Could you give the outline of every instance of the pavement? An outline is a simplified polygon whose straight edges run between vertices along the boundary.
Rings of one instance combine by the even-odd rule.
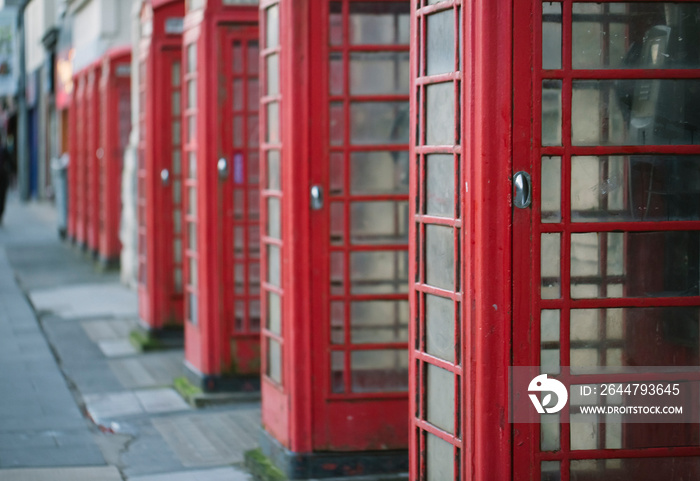
[[[118,272],[99,272],[89,257],[58,237],[55,208],[46,202],[20,203],[12,190],[0,230],[0,481],[74,481],[93,480],[116,481],[252,481],[243,466],[243,452],[257,447],[260,428],[260,403],[247,402],[193,409],[172,388],[174,378],[182,375],[183,351],[176,349],[146,353],[136,352],[127,339],[137,320],[137,293],[120,284]]]

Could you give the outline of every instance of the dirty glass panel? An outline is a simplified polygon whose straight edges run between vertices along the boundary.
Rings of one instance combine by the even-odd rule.
[[[350,56],[350,95],[395,95],[408,94],[409,88],[409,52],[352,52]],[[339,87],[342,92],[342,79]]]
[[[562,4],[559,2],[542,2],[542,69],[562,69]]]
[[[572,220],[576,222],[700,220],[700,156],[664,155],[632,155],[630,156],[572,156],[572,191],[571,196]]]
[[[557,374],[560,370],[560,310],[542,310],[540,321],[540,364],[542,373]]]
[[[455,479],[455,460],[454,447],[450,444],[438,437],[430,433],[426,433],[426,472],[428,481],[442,481]]]
[[[349,35],[349,41],[351,45],[386,45],[397,44],[409,45],[409,18],[410,4],[406,2],[388,2],[374,1],[372,2],[350,2]]]
[[[344,144],[345,124],[344,106],[343,102],[331,102],[329,108],[329,139],[330,145],[337,146]]]
[[[330,257],[330,277],[331,295],[344,295],[345,264],[345,255],[343,251],[339,252],[331,252]]]
[[[400,301],[379,300],[375,301],[355,301],[351,303],[351,343],[377,343],[406,342],[408,338],[408,301]]]
[[[233,94],[233,109],[237,111],[243,109],[243,97],[244,93],[243,84],[243,79],[234,79],[232,88]]]
[[[700,324],[700,307],[691,307],[656,307],[589,309],[572,309],[570,316],[570,363],[574,372],[593,367],[607,366],[700,366],[700,360],[697,347],[700,342],[699,328]]]
[[[351,102],[350,107],[350,131],[351,143],[355,145],[380,144],[408,144],[409,121],[408,114],[408,102],[402,101],[387,101],[385,102]]]
[[[171,64],[171,84],[174,88],[180,86],[181,78],[181,62],[176,61]]]
[[[188,308],[188,319],[194,324],[198,324],[198,307],[197,296],[192,293],[188,293],[188,300],[187,304]]]
[[[373,152],[354,152],[350,154],[351,186],[351,193],[376,195],[387,194],[408,194],[408,153],[404,151],[375,151]]]
[[[343,344],[345,341],[345,328],[344,330],[345,322],[345,303],[341,301],[332,301],[330,304],[331,336],[331,342],[334,344]]]
[[[279,87],[279,54],[272,54],[266,57],[267,71],[266,70],[267,78],[266,95],[271,96],[279,95],[280,92]]]
[[[174,270],[174,289],[176,293],[182,293],[183,289],[183,275],[182,268],[178,267],[177,266]]]
[[[430,364],[426,364],[427,390],[427,421],[437,427],[449,433],[454,433],[455,413],[455,375],[448,371]]]
[[[281,284],[281,267],[280,248],[275,245],[267,245],[267,252],[268,272],[267,281],[271,284],[280,288]]]
[[[454,10],[450,9],[438,13],[432,14],[427,16],[426,32],[426,59],[427,75],[432,75],[446,73],[455,71],[455,36],[454,32],[455,20],[455,15]]]
[[[429,354],[450,362],[455,362],[455,323],[454,319],[455,313],[453,300],[448,299],[427,294],[425,296],[425,306],[426,352]]]
[[[174,239],[173,242],[173,249],[174,253],[173,255],[173,259],[175,263],[181,263],[182,259],[182,240],[180,239]]]
[[[172,92],[171,101],[171,114],[174,116],[179,116],[181,113],[181,93],[178,89],[178,91]]]
[[[609,459],[572,460],[570,465],[571,481],[582,481],[592,479],[599,481],[627,481],[631,479],[641,479],[648,478],[649,473],[664,473],[664,478],[672,480],[697,479],[700,468],[700,457],[667,457],[663,458],[653,457],[643,458]],[[625,426],[645,426],[642,424],[636,425],[629,424]]]
[[[282,370],[281,361],[282,363],[282,358],[281,345],[275,340],[268,338],[268,356],[267,375],[274,381],[281,384]]]
[[[572,64],[574,69],[613,68],[700,68],[700,58],[697,47],[700,36],[697,29],[697,19],[700,14],[700,2],[678,3],[652,3],[631,2],[609,4],[573,3],[572,48]]]
[[[279,108],[279,102],[272,102],[267,105],[267,118],[266,141],[270,143],[279,143],[280,139],[280,135]]]
[[[180,209],[174,209],[173,214],[173,233],[175,234],[179,234],[181,233],[182,225],[182,213]]]
[[[370,350],[352,351],[351,356],[351,377],[352,391],[356,393],[399,391],[408,391],[408,351],[404,349],[380,349],[378,350]]]
[[[560,255],[561,249],[560,245],[561,237],[561,233],[543,233],[541,236],[541,299],[559,299],[561,296],[561,270],[560,263],[561,259]]]
[[[279,5],[275,5],[268,8],[265,12],[266,17],[265,28],[266,32],[265,45],[266,48],[271,48],[279,46]]]
[[[404,201],[370,201],[368,202],[352,202],[350,206],[351,224],[351,243],[356,244],[408,244],[408,203]]]
[[[667,231],[665,232],[620,232],[571,234],[571,294],[573,298],[648,297],[676,297],[697,296],[699,292],[700,262],[700,231]]]
[[[248,102],[247,107],[249,111],[254,112],[259,110],[259,102],[260,90],[259,81],[256,76],[256,78],[248,78]]]
[[[273,333],[277,335],[281,335],[281,299],[279,295],[273,292],[268,291],[267,294],[268,305],[267,322],[267,328]]]
[[[268,212],[267,235],[272,238],[281,239],[281,224],[280,199],[275,197],[268,197],[267,201],[268,207]]]
[[[454,156],[450,154],[429,154],[425,156],[426,180],[426,214],[431,215],[449,217],[454,217],[455,191],[455,183]]]
[[[542,133],[542,146],[558,146],[562,144],[562,81],[548,79],[542,81]]]
[[[344,90],[344,79],[343,56],[342,52],[331,52],[329,55],[329,92],[331,96],[342,95]]]
[[[368,293],[375,294],[408,293],[408,253],[404,251],[375,251],[371,252],[350,252],[351,294],[363,294]]]
[[[198,264],[196,258],[190,257],[189,260],[189,285],[193,287],[193,288],[197,288],[198,284],[198,272],[197,268]]]
[[[329,8],[330,12],[329,21],[329,45],[334,46],[338,46],[343,44],[343,27],[342,4],[341,2],[331,2]]]
[[[455,137],[455,103],[454,84],[450,82],[446,83],[432,84],[425,87],[426,93],[426,143],[429,145],[454,145],[456,140]]]
[[[541,464],[541,481],[558,481],[561,479],[560,468],[560,461],[542,461]]]
[[[543,451],[557,451],[561,448],[560,437],[560,413],[555,414],[545,414],[540,416],[540,449]]]
[[[342,393],[345,391],[344,382],[344,377],[345,365],[344,361],[345,357],[344,352],[340,351],[332,351],[330,355],[331,357],[331,388],[333,393]]]
[[[267,188],[273,190],[280,190],[281,186],[280,157],[280,152],[277,150],[271,150],[273,149],[267,151]]]
[[[197,224],[190,222],[188,225],[188,238],[187,249],[191,251],[197,251]]]
[[[345,217],[344,213],[345,211],[345,204],[342,202],[332,202],[329,209],[330,219],[330,240],[332,245],[344,245],[345,237],[344,229],[345,225],[344,221]]]
[[[449,227],[436,225],[425,225],[425,259],[426,283],[432,286],[452,291],[455,289],[454,268],[455,261],[453,229]]]
[[[541,219],[543,223],[556,223],[561,222],[561,157],[557,156],[543,156],[541,160]],[[572,174],[572,184],[575,178]]]
[[[572,141],[574,145],[661,145],[700,144],[700,80],[672,79],[629,79],[625,80],[573,80],[572,105]]]

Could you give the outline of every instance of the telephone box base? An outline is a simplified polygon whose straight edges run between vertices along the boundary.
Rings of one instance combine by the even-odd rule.
[[[260,377],[258,374],[252,375],[235,375],[231,374],[221,375],[208,375],[200,372],[193,366],[185,360],[184,367],[185,376],[190,383],[199,388],[205,393],[233,392],[248,393],[260,393]]]
[[[408,479],[408,451],[403,450],[391,451],[331,452],[296,453],[287,449],[263,429],[260,438],[260,448],[263,454],[289,479],[331,478],[356,479],[371,475],[374,481],[390,480],[395,481]],[[255,461],[246,458],[246,463]]]
[[[150,347],[145,346],[143,350],[166,349],[180,349],[184,348],[184,333],[183,326],[179,325],[167,325],[163,327],[157,328],[152,327],[142,319],[139,318],[135,334],[135,336],[144,340],[144,342],[149,343]]]

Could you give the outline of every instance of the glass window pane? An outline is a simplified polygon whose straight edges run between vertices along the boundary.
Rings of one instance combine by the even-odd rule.
[[[374,201],[370,202],[352,202],[350,207],[351,223],[351,235],[353,244],[406,244],[408,240],[408,203],[393,201]]]
[[[268,338],[268,350],[267,375],[274,381],[281,384],[282,378],[282,350],[280,345],[277,341]]]
[[[181,151],[178,149],[176,149],[172,151],[172,165],[173,175],[180,175],[182,167],[181,162]]]
[[[267,71],[266,70],[267,78],[267,82],[266,95],[270,96],[279,95],[280,92],[279,87],[279,80],[280,76],[279,67],[279,54],[272,54],[266,57]]]
[[[242,79],[234,79],[233,84],[233,108],[235,111],[239,111],[243,109],[243,104],[244,88]]]
[[[426,432],[426,472],[428,481],[443,481],[455,479],[455,460],[454,447],[450,444],[434,435]]]
[[[562,69],[562,8],[560,2],[543,2],[542,7],[542,69]]]
[[[280,139],[279,107],[279,103],[275,102],[267,104],[267,125],[266,138],[267,142],[272,143],[279,143]]]
[[[407,144],[409,128],[408,121],[408,102],[402,101],[388,101],[384,102],[351,102],[350,107],[350,135],[352,144],[356,145],[377,144]]]
[[[456,140],[455,137],[455,104],[454,85],[450,82],[430,85],[426,86],[426,141],[428,145],[454,145]]]
[[[181,91],[173,91],[171,98],[171,115],[175,116],[179,116],[181,113]]]
[[[182,188],[180,180],[174,180],[172,186],[172,190],[173,204],[178,206],[181,202],[182,192]]]
[[[404,151],[376,151],[374,152],[354,152],[350,154],[351,169],[351,194],[370,194],[374,195],[389,194],[408,194],[408,153]],[[339,157],[342,161],[342,153]]]
[[[455,362],[455,349],[456,345],[455,336],[455,317],[454,304],[452,300],[427,294],[425,296],[425,308],[426,352],[447,361],[451,362]]]
[[[649,478],[649,473],[664,473],[664,478],[674,480],[695,479],[700,471],[700,457],[679,457],[675,458],[669,457],[662,458],[656,457],[646,458],[608,459],[572,460],[570,466],[571,480],[595,479],[597,481],[626,481],[632,479],[640,479]],[[636,427],[644,425],[628,424],[625,427],[632,426]],[[640,427],[632,431],[641,431]],[[658,423],[656,426],[665,426]]]
[[[541,218],[543,223],[556,223],[561,222],[561,157],[557,156],[543,156],[541,162]],[[572,174],[572,184],[576,178]]]
[[[267,199],[268,209],[267,235],[277,239],[281,239],[281,224],[280,199],[275,197],[270,197]]]
[[[562,80],[543,80],[542,89],[542,146],[556,146],[561,145],[562,141]]]
[[[267,309],[268,312],[267,327],[270,331],[277,335],[281,335],[281,299],[279,295],[273,292],[267,292],[267,298],[268,302]]]
[[[268,272],[267,281],[274,286],[281,287],[281,265],[280,248],[275,245],[267,245],[267,252]]]
[[[341,351],[332,351],[330,360],[331,364],[331,389],[333,393],[344,393],[345,391],[344,381],[345,361],[345,354]]]
[[[408,338],[408,301],[353,301],[351,305],[351,342],[356,343],[406,342]]]
[[[198,306],[197,297],[194,293],[189,293],[188,298],[187,307],[188,305],[188,319],[194,324],[198,324]]]
[[[409,88],[409,52],[352,52],[350,56],[350,91],[351,95],[357,95],[408,94]],[[342,76],[339,87],[342,93]]]
[[[196,109],[197,103],[196,81],[197,80],[193,79],[188,81],[187,86],[188,87],[187,104],[188,109]]]
[[[267,182],[268,180],[267,188],[274,190],[280,190],[281,188],[280,156],[280,151],[271,149],[267,151]]]
[[[375,1],[373,2],[350,2],[349,35],[350,45],[368,44],[382,45],[387,44],[409,44],[409,16],[410,4],[403,2],[387,2]]]
[[[329,93],[333,96],[343,94],[344,81],[343,54],[340,52],[331,52],[329,56]]]
[[[181,78],[181,63],[178,61],[174,61],[171,66],[171,86],[176,87],[180,86]]]
[[[541,236],[541,299],[559,299],[561,296],[561,269],[560,264],[561,258],[560,254],[561,250],[560,245],[561,237],[561,233],[543,233]]]
[[[187,190],[189,190],[188,209],[188,214],[192,216],[196,217],[197,213],[197,191],[195,187],[191,187]]]
[[[455,413],[455,374],[427,363],[426,377],[427,375],[427,421],[439,428],[449,433],[454,433]]]
[[[329,28],[329,45],[336,46],[343,44],[343,27],[342,4],[341,2],[331,2],[330,5]]]
[[[562,479],[560,472],[560,461],[542,461],[541,464],[541,481],[558,481]]]
[[[540,364],[542,373],[558,374],[560,370],[560,310],[542,310],[540,322],[540,341],[541,345],[540,352]]]
[[[331,295],[344,295],[345,263],[345,256],[344,252],[339,252],[335,251],[330,253],[330,277]]]
[[[260,93],[259,86],[259,82],[257,78],[248,78],[248,98],[247,107],[249,111],[254,112],[259,110]]]
[[[352,351],[351,356],[351,375],[352,391],[358,393],[408,391],[408,351],[404,349],[383,349],[381,350],[372,350]]]
[[[449,227],[434,225],[425,225],[425,267],[426,283],[432,286],[452,291],[455,289],[454,268],[455,259],[454,254],[454,242],[453,229]]]
[[[381,251],[369,252],[363,251],[361,252],[351,252],[350,257],[351,294],[372,293],[370,294],[408,293],[408,259],[406,251]]]
[[[432,75],[446,73],[455,71],[455,34],[454,30],[455,20],[455,13],[454,8],[433,14],[427,16],[426,35],[426,51],[427,75]]]
[[[197,249],[197,225],[194,223],[188,223],[188,230],[187,249],[195,253]]]
[[[257,41],[249,41],[247,45],[247,75],[254,75],[258,74],[259,66],[259,49]]]
[[[266,33],[265,44],[266,48],[272,48],[279,45],[279,5],[275,5],[268,8],[265,13],[266,15],[265,29]]]
[[[450,154],[430,154],[425,156],[426,180],[426,214],[431,215],[450,217],[454,217],[455,191],[455,183],[454,156]]]
[[[329,108],[329,139],[330,145],[336,146],[344,144],[344,137],[345,133],[344,130],[345,123],[344,110],[344,106],[343,102],[331,102]]]

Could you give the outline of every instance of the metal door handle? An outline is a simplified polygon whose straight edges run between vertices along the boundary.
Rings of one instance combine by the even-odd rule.
[[[162,183],[163,186],[167,186],[169,185],[170,175],[168,169],[162,169],[160,175]]]
[[[318,185],[312,186],[310,191],[311,203],[311,210],[318,210],[322,209],[324,203],[323,196],[323,191],[322,187]]]
[[[529,207],[532,199],[532,191],[531,178],[529,174],[523,171],[519,171],[513,176],[514,196],[514,200],[513,202],[515,207],[522,209]]]
[[[218,160],[217,164],[217,168],[220,180],[221,179],[225,179],[228,177],[229,171],[228,163],[226,159],[222,157]]]

